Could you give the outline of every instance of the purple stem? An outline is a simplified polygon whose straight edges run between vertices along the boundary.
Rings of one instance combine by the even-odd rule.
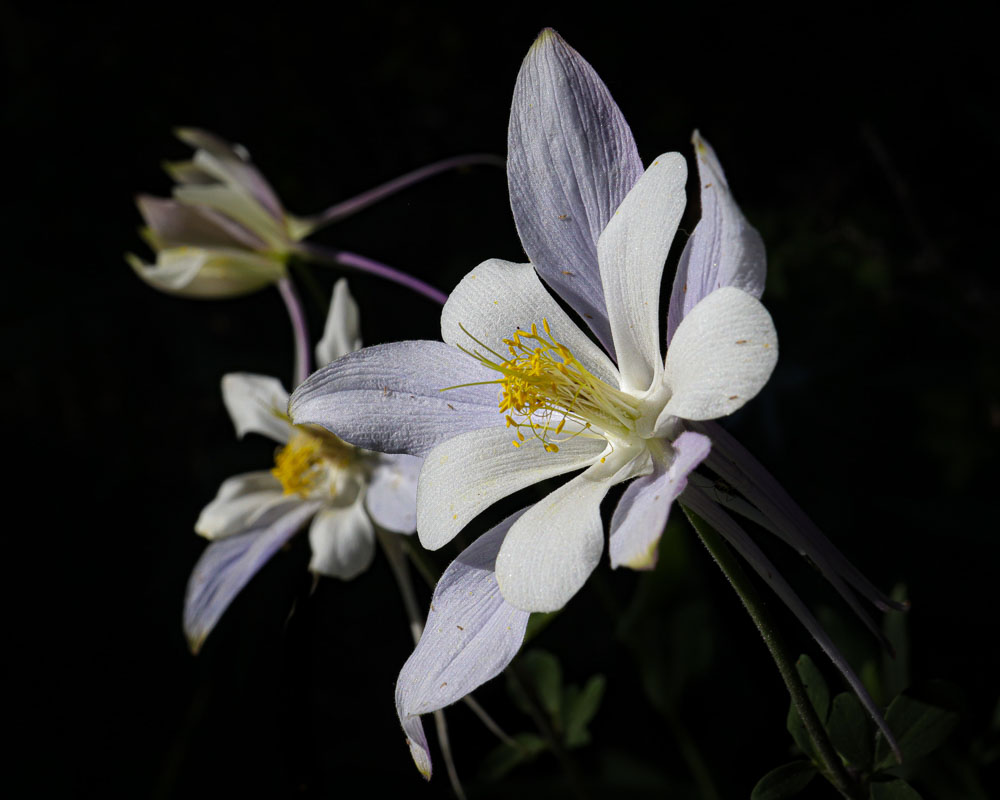
[[[322,212],[307,219],[318,228],[356,213],[386,197],[435,175],[453,169],[475,165],[490,165],[503,168],[507,165],[503,158],[490,154],[470,154],[444,159],[407,173],[347,200],[334,205]]]
[[[296,252],[306,258],[319,263],[336,264],[356,269],[373,274],[404,286],[442,305],[447,301],[447,294],[406,273],[363,256],[347,251],[325,247],[311,242],[303,242],[298,245]]]
[[[299,296],[290,278],[284,277],[278,281],[278,288],[287,309],[292,327],[295,346],[295,361],[294,386],[301,384],[311,372],[311,362],[309,350],[309,337],[305,318]]]

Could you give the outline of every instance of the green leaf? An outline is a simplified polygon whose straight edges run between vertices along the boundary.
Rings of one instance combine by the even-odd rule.
[[[751,794],[751,800],[781,800],[793,796],[804,789],[817,774],[817,770],[810,762],[802,761],[796,761],[779,767],[766,774],[756,785]]]
[[[561,716],[562,674],[560,665],[556,657],[549,652],[539,649],[534,649],[522,655],[517,661],[517,676],[526,683],[526,688],[534,696],[556,726],[561,729]],[[530,713],[523,705],[522,710]]]
[[[921,795],[914,790],[911,786],[901,779],[896,779],[886,782],[873,782],[870,787],[870,796],[871,800],[922,800]]]
[[[893,700],[886,713],[886,721],[896,737],[905,761],[912,762],[928,754],[941,745],[958,722],[958,714],[901,694]],[[884,738],[880,734],[877,738],[876,757],[876,769],[885,769],[896,765],[896,760]]]
[[[593,675],[581,691],[575,686],[569,687],[564,694],[563,700],[564,732],[564,741],[567,748],[575,748],[589,743],[590,737],[587,727],[599,708],[603,695],[606,683],[604,675]]]
[[[817,713],[821,722],[825,723],[829,708],[829,691],[824,679],[810,658],[802,653],[796,663],[796,669],[804,685],[808,699]],[[790,706],[786,721],[786,727],[800,749],[806,754],[812,756],[814,752],[811,740],[793,702]]]
[[[859,769],[866,769],[871,765],[874,741],[868,715],[855,695],[845,691],[834,698],[830,714],[826,726],[832,742],[837,751],[853,766]]]
[[[796,663],[796,668],[806,690],[807,694],[821,721],[825,723],[829,709],[830,697],[828,688],[823,677],[808,655],[802,654]]]
[[[547,749],[547,745],[544,739],[536,734],[528,733],[521,733],[512,737],[514,744],[504,742],[488,754],[484,760],[481,771],[485,780],[497,780],[504,776],[519,764],[530,762]]]

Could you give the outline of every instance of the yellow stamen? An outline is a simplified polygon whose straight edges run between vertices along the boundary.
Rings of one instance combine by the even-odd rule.
[[[500,388],[499,410],[504,413],[507,427],[516,427],[518,439],[511,443],[517,448],[524,440],[523,429],[527,428],[533,436],[541,441],[545,450],[552,453],[559,452],[558,444],[592,429],[623,434],[632,429],[638,416],[638,403],[633,397],[610,386],[592,374],[577,360],[568,347],[555,339],[547,319],[542,319],[544,335],[539,333],[537,324],[532,323],[530,331],[517,330],[511,338],[502,340],[508,351],[506,356],[499,354],[477,339],[462,326],[462,330],[485,352],[460,348],[482,364],[500,373],[504,377],[482,383],[497,383]],[[562,439],[552,439],[562,433],[568,420],[578,429]]]
[[[285,494],[297,494],[306,498],[320,490],[335,495],[336,481],[330,481],[331,472],[341,470],[349,464],[355,453],[354,448],[328,432],[298,427],[296,432],[285,446],[275,455],[275,467],[270,471],[281,483]]]

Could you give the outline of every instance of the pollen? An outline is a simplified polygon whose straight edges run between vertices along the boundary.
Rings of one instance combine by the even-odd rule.
[[[527,330],[516,330],[510,338],[502,340],[508,352],[501,354],[491,349],[462,327],[462,329],[480,349],[460,349],[502,376],[486,383],[496,383],[500,390],[498,409],[505,416],[506,426],[514,429],[513,447],[518,448],[529,435],[539,440],[546,452],[557,453],[561,443],[581,434],[612,432],[621,434],[633,429],[638,416],[638,403],[633,397],[610,386],[595,376],[576,358],[568,347],[556,339],[547,320],[543,318],[541,332],[535,323]]]
[[[275,454],[275,467],[270,471],[280,482],[286,495],[297,494],[303,497],[322,495],[335,495],[337,483],[335,476],[349,465],[354,455],[354,448],[328,432],[297,427],[296,432],[285,446]]]

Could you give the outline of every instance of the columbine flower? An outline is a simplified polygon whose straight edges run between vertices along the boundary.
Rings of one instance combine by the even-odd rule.
[[[494,502],[541,480],[583,469],[557,490],[485,534],[454,561],[437,586],[423,637],[399,676],[396,705],[416,763],[428,775],[431,765],[418,716],[453,702],[502,670],[520,647],[528,612],[557,610],[579,589],[599,561],[605,539],[599,504],[613,485],[631,480],[611,518],[609,549],[612,566],[650,568],[672,503],[677,498],[717,527],[802,620],[883,725],[870,698],[824,632],[756,546],[706,492],[711,483],[692,471],[704,462],[747,497],[718,500],[777,534],[813,560],[857,611],[858,605],[847,583],[883,607],[888,602],[826,541],[760,466],[720,429],[707,422],[738,410],[764,386],[777,360],[777,340],[770,317],[759,301],[765,278],[764,244],[737,208],[713,150],[695,133],[703,216],[681,256],[669,306],[666,355],[661,355],[658,301],[662,269],[685,204],[686,162],[676,153],[661,155],[643,172],[632,134],[606,88],[589,64],[552,31],[544,31],[524,60],[515,89],[509,129],[508,177],[514,218],[530,265],[488,260],[466,275],[442,311],[442,342],[403,342],[358,351],[314,374],[293,395],[289,413],[296,421],[324,425],[358,446],[425,457],[418,484],[417,527],[422,544],[436,550]],[[542,280],[585,320],[603,350],[563,310],[542,284]]]
[[[240,437],[251,431],[270,437],[280,445],[273,469],[234,476],[223,483],[215,499],[202,511],[194,529],[212,541],[194,568],[188,586],[183,624],[192,649],[197,650],[235,596],[272,555],[308,521],[312,555],[309,567],[314,573],[349,580],[367,569],[374,556],[375,526],[399,533],[412,533],[415,528],[415,489],[420,460],[406,455],[380,455],[352,446],[320,427],[291,424],[285,413],[289,396],[276,378],[249,374],[227,374],[222,381],[223,399]],[[343,279],[335,287],[324,336],[316,348],[317,363],[324,364],[359,348],[358,311]]]
[[[248,152],[239,145],[232,145],[210,133],[195,129],[179,129],[176,136],[197,150],[190,161],[166,165],[176,183],[171,200],[141,194],[136,201],[147,226],[143,234],[156,253],[156,263],[151,266],[132,254],[126,257],[137,274],[156,288],[180,295],[213,298],[249,293],[285,277],[286,261],[298,241],[315,229],[309,223],[286,212],[271,186],[250,161]]]

